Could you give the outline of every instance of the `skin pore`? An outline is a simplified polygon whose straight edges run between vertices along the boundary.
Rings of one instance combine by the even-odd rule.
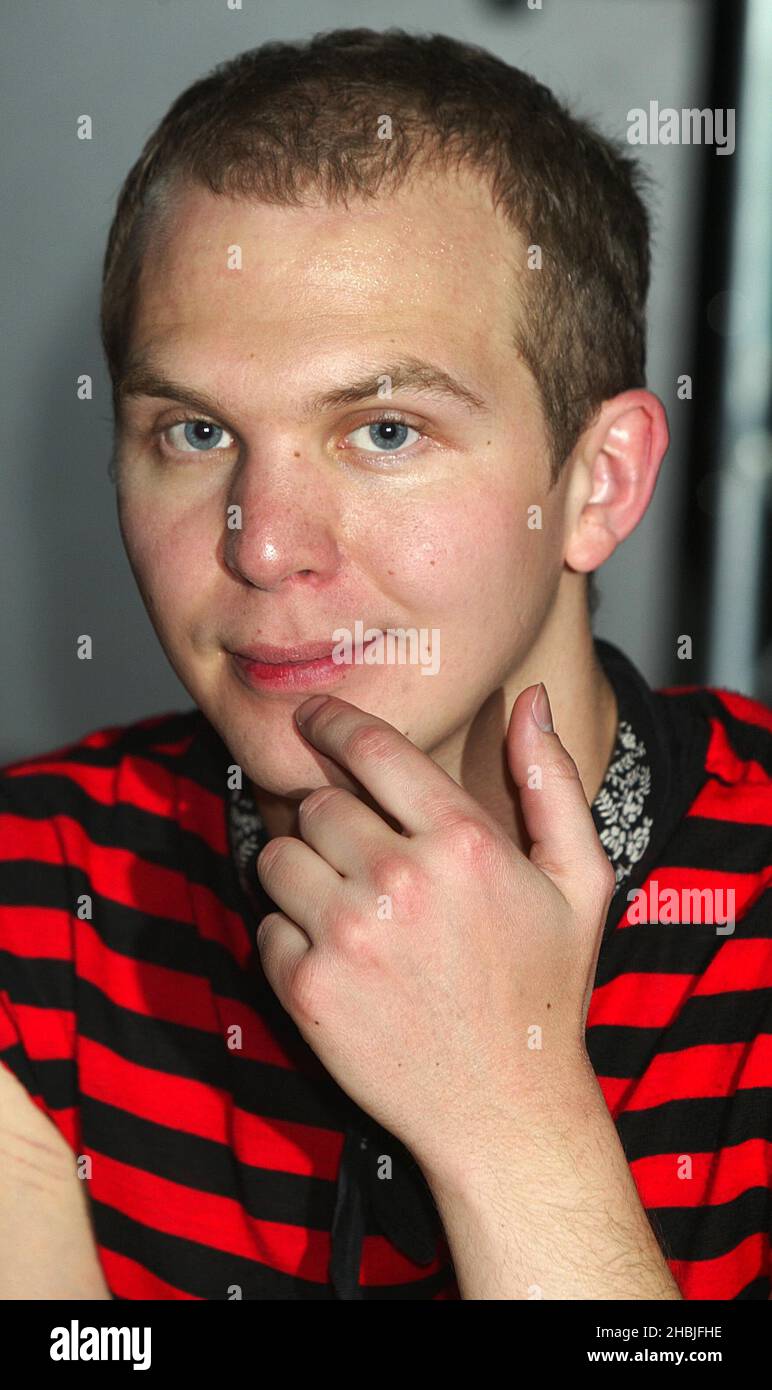
[[[513,286],[527,271],[524,245],[493,205],[482,181],[469,172],[422,176],[390,195],[340,208],[315,201],[303,207],[272,206],[216,196],[196,185],[181,188],[143,259],[118,436],[117,477],[120,524],[130,563],[159,639],[177,675],[245,772],[270,835],[297,835],[297,805],[311,790],[333,782],[362,792],[343,769],[304,742],[292,713],[313,691],[257,693],[238,679],[230,654],[258,641],[278,645],[330,638],[339,627],[440,629],[441,659],[438,673],[424,676],[419,665],[345,666],[330,692],[389,722],[447,771],[525,848],[517,796],[505,761],[504,738],[514,699],[527,684],[545,682],[556,729],[574,759],[589,802],[599,789],[613,747],[617,718],[615,696],[594,655],[585,597],[585,573],[603,563],[645,513],[668,441],[664,409],[652,393],[635,389],[604,403],[551,489],[546,433],[537,385],[512,343]],[[314,398],[384,372],[409,354],[461,381],[481,404],[413,386],[321,409]],[[390,451],[369,426],[392,411],[409,427],[402,447]],[[185,420],[219,426],[215,446],[196,451],[185,438]],[[542,529],[528,529],[528,508],[542,508]],[[227,528],[231,505],[241,507],[241,530]],[[241,269],[229,268],[233,246],[241,248]]]

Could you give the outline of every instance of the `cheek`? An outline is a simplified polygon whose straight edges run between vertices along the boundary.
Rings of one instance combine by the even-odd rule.
[[[184,513],[163,509],[155,502],[129,494],[119,498],[119,517],[121,532],[133,572],[145,600],[155,610],[165,610],[174,605],[176,611],[189,608],[201,590],[205,575],[212,563],[211,538],[203,518],[190,511]]]
[[[556,559],[545,512],[540,530],[528,527],[528,506],[532,504],[522,496],[503,495],[500,491],[464,490],[448,497],[447,486],[440,497],[422,500],[421,506],[407,507],[399,516],[391,515],[388,526],[380,526],[376,550],[384,587],[398,597],[407,607],[448,623],[470,611],[480,617],[501,608],[504,594],[508,605],[542,589]]]

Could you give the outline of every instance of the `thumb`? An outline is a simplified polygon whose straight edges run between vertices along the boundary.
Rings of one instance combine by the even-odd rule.
[[[567,900],[578,909],[609,902],[614,886],[613,870],[599,840],[576,765],[553,728],[550,704],[544,684],[539,683],[525,688],[518,696],[513,707],[506,736],[508,765],[519,791],[521,807],[526,829],[531,841],[529,860],[552,880]]]

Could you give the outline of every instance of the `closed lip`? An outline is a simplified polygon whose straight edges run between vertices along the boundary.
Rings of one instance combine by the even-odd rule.
[[[279,665],[291,663],[301,663],[330,656],[337,643],[329,639],[321,641],[301,643],[285,647],[264,644],[252,645],[238,649],[233,654],[242,660],[271,665]]]

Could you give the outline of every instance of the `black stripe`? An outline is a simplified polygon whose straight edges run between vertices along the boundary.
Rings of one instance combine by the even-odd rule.
[[[768,1188],[758,1186],[747,1189],[733,1200],[723,1203],[701,1205],[697,1207],[661,1207],[647,1210],[649,1217],[668,1258],[675,1260],[711,1260],[728,1254],[749,1236],[768,1232],[772,1215],[772,1195]]]
[[[140,908],[119,903],[96,892],[83,872],[26,860],[0,863],[0,902],[17,907],[48,908],[72,914],[79,896],[86,893],[92,898],[92,916],[89,923],[106,948],[135,962],[161,966],[208,980],[214,992],[254,1007],[256,986],[249,976],[249,966],[242,967],[226,944],[204,936],[190,922],[145,912]],[[233,905],[230,909],[237,920],[241,915],[242,900],[230,882],[229,887]],[[25,973],[35,973],[38,968],[38,956],[24,957]],[[244,921],[251,956],[256,950],[253,935]],[[215,896],[228,907],[224,892],[218,891]],[[30,927],[30,940],[34,939],[34,917]],[[70,931],[77,932],[77,922],[71,922]]]
[[[192,752],[200,737],[200,727],[203,716],[196,710],[187,715],[171,716],[159,724],[156,729],[144,730],[135,725],[128,725],[119,730],[113,741],[102,746],[87,745],[85,740],[35,753],[28,758],[18,758],[0,767],[0,779],[6,785],[14,785],[24,780],[46,775],[38,770],[40,763],[55,762],[72,766],[117,771],[124,760],[141,757],[174,775],[179,775],[185,760],[196,755]],[[167,753],[156,749],[155,744],[186,743],[190,745],[180,753]]]
[[[127,1060],[147,1069],[200,1082],[231,1094],[235,1104],[251,1114],[338,1130],[351,1117],[351,1103],[297,1032],[297,1061],[300,1066],[305,1058],[308,1073],[253,1060],[228,1049],[226,1037],[150,1017],[116,1006],[98,989],[84,980],[79,981],[79,1034],[105,1046]]]
[[[123,803],[104,805],[65,776],[42,775],[18,778],[14,788],[14,812],[33,821],[48,821],[51,807],[56,807],[56,816],[67,816],[75,820],[96,848],[121,851],[177,874],[184,888],[184,873],[179,851],[182,842],[190,875],[194,882],[224,895],[225,905],[236,911],[234,894],[228,892],[230,861],[228,853],[215,851],[199,834],[182,828],[172,815],[167,817]],[[74,878],[78,871],[74,864],[70,868]]]
[[[139,1223],[101,1202],[90,1199],[94,1217],[94,1226],[99,1244],[133,1260],[178,1289],[204,1300],[229,1300],[229,1287],[238,1286],[245,1300],[309,1300],[334,1301],[332,1286],[278,1271],[268,1266],[179,1237],[169,1235]],[[452,1283],[453,1269],[447,1264],[433,1275],[404,1283],[362,1288],[362,1300],[428,1300]]]
[[[202,1299],[227,1301],[232,1295],[228,1291],[234,1285],[240,1288],[242,1298],[253,1300],[312,1299],[329,1300],[333,1297],[331,1287],[278,1271],[242,1256],[222,1251],[185,1238],[171,1235],[142,1224],[100,1201],[90,1198],[96,1238],[99,1244],[133,1260],[176,1288]]]
[[[718,697],[706,690],[705,694],[710,702],[711,714],[723,727],[729,744],[738,757],[744,761],[756,761],[772,778],[772,733],[761,725],[740,719],[729,710]]]
[[[251,1165],[241,1157],[236,1165],[230,1145],[134,1116],[116,1107],[84,1096],[82,1103],[84,1134],[89,1135],[83,1151],[92,1153],[95,1167],[103,1155],[147,1173],[214,1196],[232,1200],[255,1219],[326,1231],[331,1229],[335,1195],[335,1181]],[[374,1224],[369,1233],[376,1234],[378,1229]]]
[[[730,1148],[754,1139],[769,1140],[772,1108],[772,1087],[737,1090],[728,1106],[725,1096],[673,1100],[639,1110],[626,1111],[618,1116],[615,1124],[629,1164],[639,1159],[665,1155],[698,1154],[718,1155],[723,1148]]]
[[[97,1166],[102,1155],[153,1175],[217,1197],[227,1198],[242,1206],[254,1219],[331,1232],[336,1198],[336,1178],[327,1179],[249,1164],[243,1157],[234,1165],[234,1155],[229,1145],[131,1115],[125,1110],[84,1096],[81,1109],[84,1133],[89,1137],[83,1151],[91,1153]],[[365,1226],[365,1235],[382,1235],[382,1229],[374,1215],[368,1211]]]
[[[0,777],[10,768],[25,768],[24,772],[13,774],[11,780],[36,774],[35,763],[39,761],[52,761],[115,769],[126,756],[153,757],[155,744],[178,743],[187,738],[192,741],[198,738],[203,717],[198,708],[183,712],[174,712],[161,717],[160,721],[150,728],[143,728],[140,721],[117,728],[108,743],[102,746],[91,746],[80,740],[69,744],[51,748],[29,758],[19,758],[0,768]],[[168,754],[158,753],[159,764],[179,769],[179,754],[170,759]],[[108,726],[89,732],[84,738],[107,732]]]
[[[0,903],[6,906],[61,909],[66,912],[72,912],[78,895],[72,893],[68,868],[63,864],[55,864],[27,858],[0,861]]]
[[[735,1296],[735,1301],[768,1300],[772,1291],[772,1285],[769,1278],[762,1276],[758,1276],[752,1280],[741,1290]]]
[[[74,976],[72,960],[20,957],[13,953],[0,949],[0,981],[14,1004],[54,1010],[61,1009],[74,1010]]]
[[[40,1095],[48,1111],[62,1111],[71,1109],[78,1104],[77,1087],[77,1076],[75,1063],[68,1059],[48,1059],[31,1061],[25,1052],[20,1054],[19,1044],[0,1051],[0,1055],[31,1095]]]
[[[735,932],[729,936],[718,936],[715,925],[704,923],[662,923],[656,922],[621,926],[605,937],[599,959],[595,982],[596,987],[609,983],[620,975],[631,972],[655,975],[669,973],[702,976],[725,943],[731,940],[763,940],[772,943],[772,891],[766,890],[735,924]],[[652,988],[657,989],[657,981],[652,980]],[[772,966],[772,945],[770,945],[770,961]]]
[[[234,1101],[253,1115],[268,1114],[281,1119],[335,1129],[343,1126],[352,1113],[352,1104],[323,1067],[265,981],[256,975],[243,975],[246,1004],[255,1014],[255,1022],[261,1014],[274,1037],[286,1048],[292,1061],[304,1070],[298,1072],[245,1057],[228,1048],[225,1035],[135,1012],[113,1002],[101,989],[81,977],[77,979],[78,1034],[111,1049],[132,1063],[173,1076],[197,1080],[219,1089],[233,1090]],[[15,1004],[55,1009],[74,1009],[75,980],[71,961],[39,959],[32,962],[0,950],[0,978]],[[227,1013],[227,997],[218,1002],[210,999],[215,1024]],[[72,1093],[64,1103],[73,1104]]]
[[[694,1046],[753,1042],[759,1033],[769,1031],[772,1018],[772,987],[703,996],[693,995],[685,1004],[672,1024],[664,1028],[615,1025],[593,1025],[585,1030],[586,1047],[596,1074],[626,1079],[641,1078],[650,1064],[664,1054],[679,1053]],[[652,981],[652,991],[656,989],[656,981]]]
[[[706,871],[754,875],[761,880],[764,866],[768,864],[772,855],[772,826],[752,823],[728,821],[689,814],[679,825],[678,832],[663,845],[657,858],[656,870],[671,867],[687,868],[695,872]],[[656,877],[656,872],[652,870],[652,877]]]

